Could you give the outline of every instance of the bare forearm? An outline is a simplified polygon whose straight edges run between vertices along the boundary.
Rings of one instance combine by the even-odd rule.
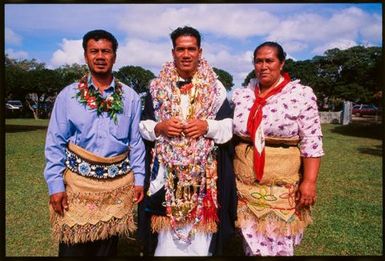
[[[307,182],[316,183],[320,166],[321,157],[315,157],[313,158],[302,158],[303,160],[304,173],[303,174],[303,182]]]

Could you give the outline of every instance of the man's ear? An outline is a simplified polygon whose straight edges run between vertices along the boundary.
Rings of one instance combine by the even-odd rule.
[[[86,55],[86,51],[84,51],[84,60],[86,64],[88,64],[88,60]]]
[[[173,59],[175,60],[175,50],[173,48],[171,51]]]

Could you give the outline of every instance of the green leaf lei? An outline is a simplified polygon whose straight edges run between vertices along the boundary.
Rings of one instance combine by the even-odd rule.
[[[123,92],[122,88],[122,84],[115,78],[115,89],[114,93],[106,98],[102,97],[99,91],[93,88],[89,90],[88,83],[88,79],[87,74],[80,79],[78,86],[78,92],[75,97],[78,98],[80,103],[87,107],[91,109],[91,110],[96,109],[98,117],[102,112],[107,112],[109,117],[113,120],[116,125],[117,121],[117,114],[122,113],[123,111],[123,105],[122,96]]]

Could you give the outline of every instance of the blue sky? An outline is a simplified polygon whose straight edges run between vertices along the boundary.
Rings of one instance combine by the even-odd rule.
[[[10,57],[18,59],[35,59],[46,64],[50,68],[55,68],[65,64],[84,63],[81,41],[82,37],[87,31],[95,29],[105,29],[114,34],[119,41],[118,56],[114,69],[127,65],[141,66],[157,75],[162,64],[171,59],[171,41],[169,37],[170,32],[179,26],[189,25],[198,29],[202,35],[203,54],[212,66],[228,71],[233,76],[235,86],[239,86],[248,73],[252,70],[252,53],[256,46],[265,41],[270,40],[279,42],[287,53],[288,57],[297,60],[310,59],[316,55],[322,55],[325,50],[332,48],[345,49],[356,45],[375,46],[382,46],[382,3],[365,4],[361,3],[341,4],[275,4],[8,4],[4,5],[5,21],[5,51]]]

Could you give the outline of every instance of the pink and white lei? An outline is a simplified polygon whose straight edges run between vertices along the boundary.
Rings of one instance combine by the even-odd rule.
[[[209,181],[212,177],[206,177],[207,171],[206,166],[211,166],[215,160],[213,140],[202,136],[196,139],[189,138],[184,136],[170,138],[161,135],[155,146],[155,151],[159,161],[166,167],[166,204],[167,214],[171,219],[171,225],[178,238],[187,242],[191,239],[199,222],[210,213],[216,212],[205,208],[208,198],[212,202],[211,207],[217,207],[216,198],[216,182]],[[152,81],[149,89],[153,99],[155,117],[157,121],[162,121],[167,120],[173,117],[180,117],[182,120],[181,101],[181,95],[180,91],[176,85],[176,81],[180,78],[173,62],[166,62],[163,67],[158,78]],[[216,111],[215,100],[219,93],[219,87],[215,84],[217,77],[215,73],[205,59],[200,59],[197,70],[192,79],[193,88],[189,92],[190,107],[187,119],[197,118],[202,120],[215,118]],[[186,219],[193,220],[193,227],[187,235],[182,235],[178,230],[176,223],[186,221]],[[175,193],[183,190],[183,187],[192,187],[200,187],[187,197],[181,193]],[[178,184],[174,187],[174,179],[178,177]],[[213,181],[217,177],[213,177]]]

